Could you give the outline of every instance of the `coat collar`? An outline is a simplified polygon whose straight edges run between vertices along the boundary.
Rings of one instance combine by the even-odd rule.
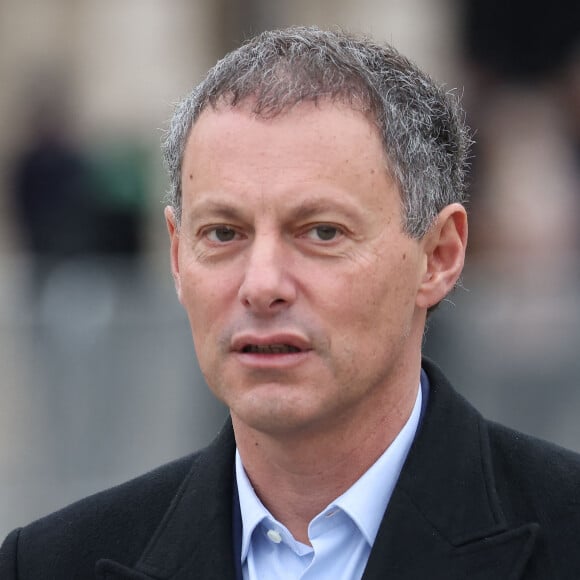
[[[508,578],[512,580],[520,578],[533,549],[539,526],[534,523],[511,529],[503,513],[496,491],[486,422],[476,410],[454,391],[436,366],[424,359],[423,365],[430,382],[428,407],[384,517],[363,578],[367,580],[389,577],[406,580],[426,577],[434,580]]]
[[[539,527],[533,523],[510,529],[502,511],[495,487],[486,424],[480,415],[452,389],[440,371],[430,361],[423,361],[430,383],[428,407],[382,522],[363,579],[371,580],[387,577],[408,580],[425,577],[434,580],[471,579],[519,580],[532,551]],[[235,578],[232,526],[233,471],[235,444],[231,423],[227,423],[211,446],[195,456],[193,467],[145,551],[133,570],[107,559],[97,563],[97,577],[103,580],[184,580],[188,578],[227,580]]]

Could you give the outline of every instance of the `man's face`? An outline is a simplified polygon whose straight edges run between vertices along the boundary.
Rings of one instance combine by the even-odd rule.
[[[233,421],[264,432],[286,433],[331,427],[358,415],[368,418],[384,403],[395,405],[407,385],[399,384],[411,366],[418,366],[425,311],[415,303],[425,272],[424,242],[411,239],[403,232],[399,190],[389,175],[378,132],[362,114],[339,104],[302,104],[270,121],[254,117],[246,107],[207,109],[192,128],[183,159],[183,200],[181,225],[176,229],[171,210],[166,210],[172,245],[172,267],[180,300],[188,313],[199,363],[211,390],[231,409]]]

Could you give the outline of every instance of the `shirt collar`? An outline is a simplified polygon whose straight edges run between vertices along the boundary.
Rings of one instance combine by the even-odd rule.
[[[243,563],[247,556],[250,544],[251,538],[255,528],[265,519],[272,516],[256,495],[243,467],[238,449],[236,448],[235,460],[236,478],[242,523],[242,531],[241,562]]]
[[[422,399],[422,389],[419,385],[414,406],[409,418],[397,436],[390,445],[370,468],[344,493],[330,504],[318,517],[329,510],[340,509],[349,515],[369,544],[373,545],[384,514],[417,430],[421,413]],[[276,521],[257,496],[245,472],[238,449],[236,449],[235,462],[236,478],[242,523],[241,561],[244,562],[247,556],[253,532],[260,523],[265,520]]]

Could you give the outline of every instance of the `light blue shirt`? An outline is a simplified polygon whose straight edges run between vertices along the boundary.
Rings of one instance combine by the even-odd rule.
[[[287,528],[273,517],[256,495],[243,467],[240,456],[236,449],[236,473],[242,524],[241,562],[244,580],[313,580],[317,579],[354,580],[361,578],[381,522],[418,427],[421,412],[422,394],[419,388],[412,412],[405,425],[391,444],[377,460],[348,490],[330,504],[309,523],[308,534],[311,546],[296,541]]]

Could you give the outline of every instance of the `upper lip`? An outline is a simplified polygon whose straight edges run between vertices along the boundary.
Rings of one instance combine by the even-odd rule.
[[[279,333],[266,335],[246,334],[247,333],[234,336],[231,345],[232,351],[239,352],[243,352],[245,347],[252,346],[264,346],[287,345],[294,347],[300,351],[306,351],[312,348],[308,340],[303,335],[292,333]]]

